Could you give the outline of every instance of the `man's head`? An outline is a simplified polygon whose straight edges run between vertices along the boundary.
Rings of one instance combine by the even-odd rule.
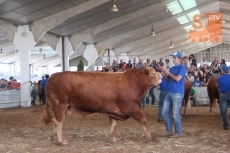
[[[206,57],[203,57],[203,61],[205,62],[206,61]]]
[[[188,74],[191,78],[192,74],[191,71],[190,73],[189,71]]]
[[[229,73],[229,67],[225,65],[222,67],[222,71],[225,73]]]
[[[181,60],[183,56],[182,56],[181,52],[176,52],[170,56],[173,56],[173,62],[175,65],[179,65]]]
[[[49,78],[49,74],[46,74],[45,77],[47,80]]]

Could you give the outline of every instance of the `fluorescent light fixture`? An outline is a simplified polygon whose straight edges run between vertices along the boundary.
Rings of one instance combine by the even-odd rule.
[[[193,8],[197,6],[197,4],[195,0],[179,0],[179,2],[181,5],[183,9],[183,10],[187,10],[191,8]]]
[[[173,15],[183,12],[183,10],[179,3],[177,2],[179,1],[173,1],[173,2],[166,4],[166,6],[172,14]]]

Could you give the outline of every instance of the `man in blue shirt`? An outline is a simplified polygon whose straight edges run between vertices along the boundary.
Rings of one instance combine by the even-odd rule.
[[[186,73],[186,69],[184,65],[181,64],[182,55],[181,52],[176,52],[170,56],[173,56],[173,62],[175,66],[172,67],[169,72],[167,68],[163,68],[161,69],[167,76],[166,78],[169,82],[169,91],[167,95],[164,100],[163,109],[163,115],[165,120],[166,130],[166,136],[171,136],[177,138],[181,137],[182,128],[181,123],[180,113],[180,109],[184,95],[184,82]],[[171,113],[171,109],[172,111],[174,120],[175,128],[175,135],[173,135],[172,128]]]
[[[229,126],[229,124],[227,112],[228,103],[230,102],[230,80],[229,67],[225,65],[222,68],[222,73],[223,75],[219,77],[217,81],[219,88],[220,94],[220,98],[219,103],[220,111],[223,123],[223,128],[224,130],[228,130]]]
[[[46,93],[45,92],[47,83],[48,83],[49,74],[46,74],[45,77],[47,79],[42,80],[41,84],[42,92],[42,105],[45,105],[46,101]]]

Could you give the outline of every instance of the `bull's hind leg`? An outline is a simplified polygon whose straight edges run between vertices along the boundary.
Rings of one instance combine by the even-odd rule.
[[[116,119],[115,119],[111,117],[109,117],[109,122],[111,126],[110,129],[110,134],[109,135],[110,141],[114,143],[115,142],[116,142],[115,134],[115,130],[116,124],[117,124]]]
[[[213,116],[213,110],[212,112],[213,105],[216,99],[214,98],[210,98],[210,111],[209,115],[212,116]]]
[[[57,128],[56,124],[54,124],[54,128],[52,133],[51,134],[51,140],[52,142],[57,135]]]
[[[58,105],[57,108],[54,113],[54,117],[53,121],[55,125],[55,128],[53,132],[52,136],[54,135],[55,131],[56,128],[56,134],[57,132],[58,139],[61,144],[67,144],[67,142],[63,134],[62,129],[64,119],[65,113],[65,111],[67,107],[63,107],[63,105]]]
[[[130,115],[129,113],[130,117],[131,117],[139,122],[143,127],[145,133],[149,142],[150,140],[151,142],[152,138],[151,133],[147,125],[146,120],[146,119],[141,112],[139,108],[140,107],[136,107],[136,109],[135,107],[133,111]]]

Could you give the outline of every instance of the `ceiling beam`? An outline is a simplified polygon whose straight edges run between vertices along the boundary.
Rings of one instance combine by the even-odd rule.
[[[67,9],[51,15],[33,22],[30,26],[31,28],[36,42],[40,40],[45,33],[66,20],[72,17],[87,11],[91,9],[101,5],[105,3],[111,1],[109,0],[89,0],[85,2]]]

